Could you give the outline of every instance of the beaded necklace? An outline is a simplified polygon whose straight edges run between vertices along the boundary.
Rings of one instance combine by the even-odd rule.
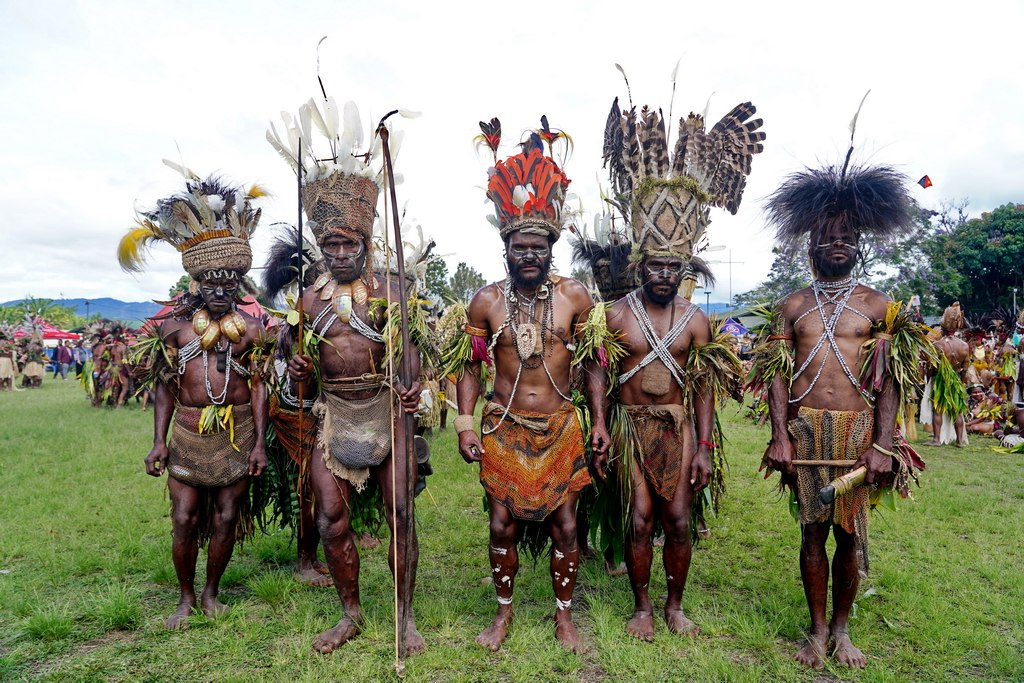
[[[491,434],[499,428],[510,411],[524,367],[528,369],[543,368],[548,379],[558,395],[565,401],[571,401],[571,398],[562,393],[546,364],[546,358],[550,352],[554,316],[553,311],[552,282],[545,281],[530,300],[525,302],[526,321],[520,320],[520,315],[523,311],[523,306],[520,302],[519,296],[508,277],[503,292],[506,304],[506,318],[492,337],[488,350],[492,357],[498,340],[505,329],[509,329],[520,362],[509,398],[503,414],[492,429],[482,429],[482,434]],[[535,316],[535,308],[538,300],[543,302],[539,322]],[[538,341],[541,347],[539,355],[536,350]],[[539,356],[539,360],[533,360],[533,356]]]

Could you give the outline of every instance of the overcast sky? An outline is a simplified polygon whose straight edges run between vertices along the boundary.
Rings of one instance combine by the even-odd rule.
[[[406,176],[398,199],[437,242],[451,269],[466,260],[491,280],[503,277],[500,239],[487,221],[483,189],[489,157],[478,157],[471,143],[479,120],[500,116],[509,154],[521,131],[537,125],[541,114],[573,136],[577,150],[565,167],[590,223],[599,206],[598,182],[606,182],[600,159],[603,128],[611,100],[626,93],[616,62],[627,70],[635,103],[669,109],[671,70],[681,56],[674,116],[702,110],[711,93],[711,123],[739,102],[751,100],[764,120],[765,152],[755,158],[739,214],[713,210],[710,241],[728,248],[708,257],[732,260],[731,287],[734,294],[753,288],[770,269],[771,235],[763,229],[762,202],[786,174],[809,164],[838,161],[846,150],[849,120],[867,89],[872,90],[859,120],[858,158],[895,164],[914,180],[928,173],[936,185],[912,192],[926,207],[966,196],[973,215],[1024,197],[1019,180],[1024,164],[1024,81],[1019,34],[1024,8],[1020,2],[697,3],[561,2],[536,3],[372,2],[160,2],[0,0],[0,254],[3,258],[0,299],[109,296],[134,301],[163,297],[182,273],[177,251],[157,245],[143,276],[121,273],[114,247],[140,208],[181,186],[181,177],[161,164],[161,158],[180,159],[202,176],[215,171],[238,183],[260,182],[273,191],[254,241],[255,265],[262,265],[274,220],[296,220],[295,176],[263,138],[269,121],[318,94],[315,47],[322,35],[321,76],[337,101],[355,100],[367,122],[396,107],[423,111],[422,118],[399,122],[407,133],[397,168]],[[727,300],[731,281],[728,264],[717,264],[713,302]],[[565,238],[554,253],[562,273],[571,271]]]

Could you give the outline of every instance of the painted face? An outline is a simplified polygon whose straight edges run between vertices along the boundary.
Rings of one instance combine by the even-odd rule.
[[[332,274],[338,282],[343,283],[351,282],[359,278],[364,269],[367,255],[365,244],[362,240],[346,235],[330,235],[320,245],[327,265]]]
[[[811,259],[819,276],[828,277],[845,277],[852,272],[856,264],[858,255],[857,248],[857,236],[852,227],[834,223],[827,226],[823,232],[819,233],[817,244],[812,245]]]
[[[643,290],[648,299],[660,305],[664,305],[672,301],[676,296],[686,269],[686,265],[684,261],[678,258],[657,256],[647,258],[641,265],[643,281]]]
[[[527,233],[517,231],[510,234],[506,246],[506,258],[509,274],[515,285],[524,288],[535,288],[544,282],[550,270],[552,260],[551,253],[551,246],[546,236]]]
[[[238,286],[238,281],[230,278],[216,277],[204,277],[200,282],[200,292],[206,307],[216,318],[230,310],[237,294]]]

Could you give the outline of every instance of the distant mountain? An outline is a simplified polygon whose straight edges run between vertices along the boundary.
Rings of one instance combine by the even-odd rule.
[[[139,325],[147,318],[155,314],[160,310],[161,306],[151,301],[143,302],[127,302],[107,297],[92,299],[58,299],[52,300],[58,305],[70,307],[79,315],[91,318],[98,317],[121,321],[134,327]],[[1,303],[0,306],[14,306],[25,300],[15,300]]]

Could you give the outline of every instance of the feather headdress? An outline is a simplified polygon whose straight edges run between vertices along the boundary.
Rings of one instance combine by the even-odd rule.
[[[426,290],[426,273],[430,262],[441,257],[432,253],[437,243],[431,238],[425,236],[422,226],[413,218],[407,218],[403,212],[402,224],[403,228],[403,241],[402,250],[407,289],[410,296],[418,296]],[[378,272],[386,272],[397,279],[398,273],[397,257],[398,252],[384,222],[378,219],[374,229],[375,255],[375,267]]]
[[[603,153],[614,195],[612,202],[632,225],[636,242],[642,254],[672,256],[690,260],[697,249],[709,222],[709,206],[724,208],[735,214],[739,206],[753,155],[763,151],[762,119],[752,119],[757,109],[749,102],[737,105],[709,131],[705,131],[704,116],[692,113],[679,121],[679,136],[674,146],[670,146],[661,112],[644,106],[638,114],[634,106],[622,113],[616,97],[606,122]]]
[[[498,230],[503,240],[512,232],[521,231],[544,235],[555,240],[559,238],[564,224],[571,219],[571,212],[565,209],[566,191],[571,181],[552,158],[544,153],[544,143],[551,149],[557,140],[564,140],[568,146],[572,141],[564,132],[550,128],[544,115],[541,129],[530,131],[521,145],[522,152],[495,163],[488,173],[487,197],[494,203],[495,213],[487,218]],[[500,142],[500,123],[496,117],[488,123],[481,122],[483,142],[495,153]]]
[[[283,292],[297,286],[298,274],[300,270],[297,258],[295,239],[296,227],[284,224],[283,229],[275,236],[263,271],[262,284],[265,295],[268,300],[274,300]],[[320,249],[316,244],[303,238],[302,259],[303,287],[311,287],[318,277],[327,271]]]
[[[834,166],[805,170],[788,176],[768,200],[766,210],[768,221],[776,227],[776,240],[791,245],[808,235],[813,248],[827,227],[838,224],[851,227],[858,238],[864,234],[875,240],[884,240],[906,232],[914,225],[910,211],[911,201],[907,188],[907,177],[889,166],[878,165],[874,166],[854,166],[844,170]]]
[[[185,175],[185,190],[159,200],[154,209],[138,212],[135,225],[122,237],[117,250],[118,262],[126,272],[141,272],[149,246],[158,241],[166,242],[181,251],[183,268],[196,280],[210,270],[222,270],[242,275],[251,267],[252,256],[249,241],[259,222],[262,209],[253,209],[253,201],[268,194],[263,188],[254,184],[248,189],[232,185],[214,176],[202,179],[188,169],[164,160],[166,164]]]
[[[639,286],[636,274],[636,270],[630,260],[633,245],[629,236],[616,226],[612,217],[607,211],[594,216],[594,236],[589,235],[585,227],[573,231],[576,237],[570,237],[570,245],[572,249],[572,262],[575,267],[589,269],[602,299],[608,302],[615,301]]]
[[[380,142],[371,128],[366,138],[358,109],[354,102],[346,102],[340,110],[333,97],[325,97],[321,106],[312,98],[300,106],[296,117],[282,110],[281,115],[285,136],[280,135],[272,121],[265,138],[296,173],[302,168],[302,199],[309,226],[319,243],[331,234],[344,234],[357,237],[369,247],[379,189],[383,182],[382,158]],[[391,136],[391,149],[393,158],[401,142],[401,131]],[[314,129],[319,134],[314,145]],[[373,141],[367,148],[366,139]]]

